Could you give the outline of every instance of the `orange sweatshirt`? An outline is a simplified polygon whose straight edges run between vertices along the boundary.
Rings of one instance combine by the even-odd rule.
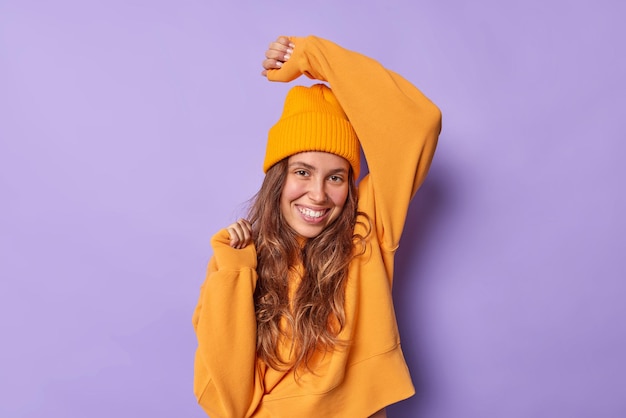
[[[293,56],[278,70],[271,70],[268,76],[269,80],[289,82],[303,74],[328,83],[345,111],[359,137],[370,171],[358,184],[359,210],[368,214],[373,224],[372,233],[368,236],[366,252],[351,261],[345,299],[346,325],[338,337],[350,342],[349,346],[326,354],[313,374],[307,373],[296,379],[293,371],[276,371],[256,359],[256,324],[253,296],[256,283],[256,254],[253,244],[239,250],[230,248],[228,231],[222,229],[212,239],[213,254],[193,318],[198,344],[195,360],[194,391],[199,403],[211,418],[268,417],[325,417],[358,418],[367,417],[386,406],[412,396],[414,389],[401,349],[392,298],[394,255],[399,243],[410,201],[427,174],[435,149],[441,126],[440,110],[408,81],[368,57],[345,49],[327,40],[310,36],[305,38],[290,38],[295,45]]]

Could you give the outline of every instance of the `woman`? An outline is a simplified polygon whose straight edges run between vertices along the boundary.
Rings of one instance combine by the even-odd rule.
[[[262,74],[272,81],[290,82],[303,74],[323,82],[310,87],[296,86],[288,92],[280,120],[270,129],[264,165],[265,179],[251,207],[248,219],[239,221],[218,232],[211,240],[213,252],[193,320],[198,342],[195,363],[194,391],[201,406],[212,417],[385,417],[385,407],[414,395],[414,389],[400,346],[392,299],[393,259],[399,243],[409,203],[428,172],[442,123],[439,109],[408,81],[371,59],[315,36],[303,37],[279,37],[267,50]],[[361,146],[370,171],[358,184]]]

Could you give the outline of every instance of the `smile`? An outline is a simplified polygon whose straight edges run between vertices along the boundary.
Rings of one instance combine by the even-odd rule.
[[[319,218],[325,215],[328,211],[328,209],[327,209],[316,211],[309,208],[298,207],[299,212],[304,216],[308,218],[318,219]]]

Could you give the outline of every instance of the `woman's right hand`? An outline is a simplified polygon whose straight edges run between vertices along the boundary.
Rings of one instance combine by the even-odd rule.
[[[245,248],[246,246],[252,242],[252,227],[249,221],[243,218],[225,228],[228,232],[230,237],[230,245],[232,248],[239,249]]]

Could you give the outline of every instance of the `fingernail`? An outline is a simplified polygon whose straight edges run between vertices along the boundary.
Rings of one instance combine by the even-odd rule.
[[[290,54],[286,54],[285,53],[284,58],[285,61],[289,59],[291,56]]]
[[[276,66],[280,68],[281,66],[282,68],[282,62],[278,61],[277,60]]]
[[[291,42],[289,43],[289,47],[294,48],[295,46],[295,44]]]
[[[293,49],[291,48],[289,48],[286,50],[287,54],[291,54],[293,53]]]

